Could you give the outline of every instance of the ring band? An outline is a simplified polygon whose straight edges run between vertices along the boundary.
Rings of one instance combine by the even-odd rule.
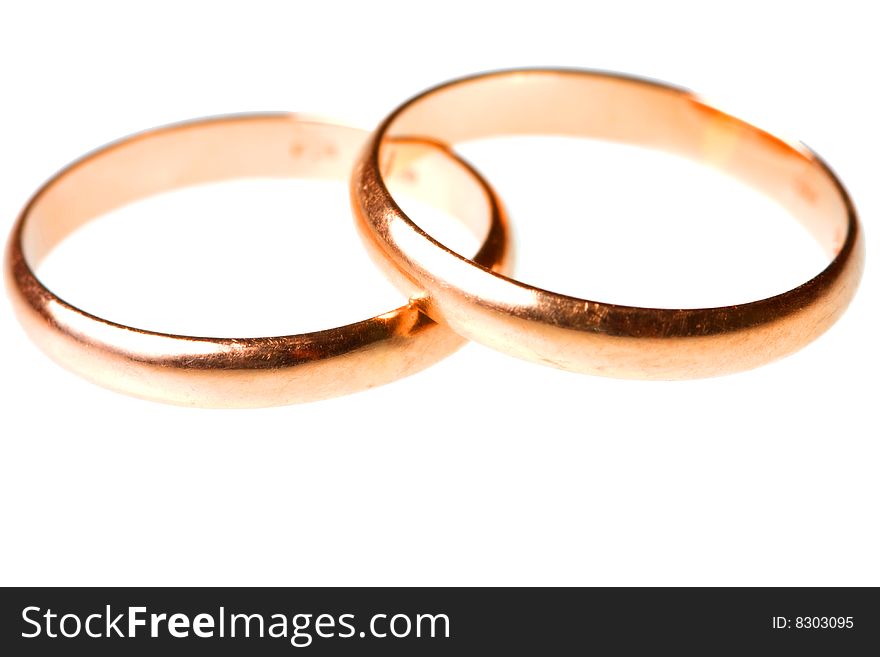
[[[856,291],[863,267],[864,243],[855,208],[839,180],[817,156],[801,145],[792,145],[702,102],[690,92],[650,81],[591,71],[556,69],[526,69],[481,74],[436,86],[401,105],[373,133],[352,174],[352,196],[355,215],[373,258],[385,262],[394,282],[405,291],[422,291],[426,296],[425,312],[468,338],[513,355],[568,370],[625,378],[682,379],[717,375],[748,369],[792,353],[821,334],[841,315]],[[775,198],[799,219],[833,258],[825,270],[801,286],[779,295],[741,305],[695,309],[662,309],[615,305],[562,295],[519,282],[456,254],[423,232],[396,204],[379,167],[393,138],[430,138],[452,146],[464,140],[521,133],[567,135],[605,139],[670,151],[712,165]]]
[[[37,345],[61,365],[103,386],[145,398],[185,405],[212,407],[258,407],[309,401],[345,394],[389,382],[425,368],[457,349],[465,340],[422,314],[417,301],[370,319],[342,327],[299,335],[239,339],[182,336],[136,329],[99,318],[70,305],[49,291],[33,273],[42,258],[74,229],[93,218],[133,200],[172,188],[244,176],[346,178],[367,132],[294,115],[270,114],[213,118],[169,126],[142,133],[102,148],[69,166],[43,186],[27,204],[13,228],[6,255],[6,281],[18,318]],[[401,139],[395,144],[392,171],[411,194],[483,229],[484,243],[474,259],[489,268],[503,268],[508,258],[507,228],[503,211],[490,188],[470,167],[437,144]]]

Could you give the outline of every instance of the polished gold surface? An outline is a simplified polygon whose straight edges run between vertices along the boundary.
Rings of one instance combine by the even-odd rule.
[[[464,341],[447,327],[436,324],[420,311],[418,300],[384,314],[354,324],[308,334],[240,339],[182,336],[135,329],[94,316],[65,302],[43,286],[34,272],[43,257],[78,226],[102,214],[144,196],[184,186],[239,177],[313,177],[345,179],[366,132],[297,115],[225,116],[176,125],[139,134],[94,152],[61,172],[36,193],[20,215],[8,243],[5,263],[6,283],[17,315],[32,339],[58,363],[101,385],[141,397],[184,405],[219,407],[253,407],[308,401],[344,394],[386,383],[424,368],[456,350]],[[478,230],[484,244],[474,259],[487,267],[507,267],[507,230],[503,212],[491,191],[469,167],[436,144],[417,140],[399,140],[387,151],[389,175],[395,177],[402,190],[454,214]],[[295,305],[295,295],[282,303]],[[345,297],[327,302],[346,303]]]
[[[803,146],[788,143],[711,106],[685,90],[635,78],[581,70],[529,69],[482,74],[440,85],[404,103],[383,122],[370,139],[353,172],[351,191],[356,219],[371,253],[402,291],[425,294],[425,311],[462,335],[512,355],[569,370],[626,378],[675,379],[704,377],[748,369],[789,354],[817,337],[839,318],[856,291],[863,267],[864,249],[862,233],[853,204],[838,179],[818,157]],[[811,280],[784,294],[740,305],[697,309],[642,308],[576,298],[527,285],[449,250],[418,228],[393,200],[380,167],[396,138],[434,139],[450,145],[472,139],[514,134],[551,134],[605,139],[663,150],[704,162],[753,186],[781,203],[805,225],[832,258],[827,268]]]

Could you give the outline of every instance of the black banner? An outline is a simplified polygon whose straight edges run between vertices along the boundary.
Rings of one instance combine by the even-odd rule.
[[[479,588],[263,588],[28,588],[2,590],[0,655],[61,655],[73,650],[91,655],[158,654],[165,656],[202,654],[271,655],[295,654],[322,655],[581,654],[597,650],[605,654],[644,654],[703,655],[734,651],[743,654],[876,654],[880,646],[880,596],[875,588],[675,588],[671,589]]]

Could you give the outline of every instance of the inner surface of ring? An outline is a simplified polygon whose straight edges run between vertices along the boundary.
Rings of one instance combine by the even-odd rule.
[[[478,77],[432,91],[404,106],[389,122],[386,137],[429,137],[450,144],[489,137],[517,134],[563,135],[603,139],[658,149],[691,158],[722,170],[770,196],[797,217],[832,258],[841,248],[846,237],[850,211],[843,194],[825,166],[807,150],[786,142],[677,90],[622,77],[561,71],[521,71]],[[383,140],[382,149],[392,146]]]
[[[163,128],[130,138],[89,155],[70,166],[49,183],[27,206],[22,236],[24,257],[33,270],[53,248],[82,224],[140,198],[182,187],[237,178],[317,178],[345,180],[367,134],[362,130],[284,115],[262,115],[203,121]],[[463,221],[482,239],[488,231],[491,214],[487,192],[476,183],[466,168],[435,143],[416,139],[392,141],[387,173],[399,188]]]

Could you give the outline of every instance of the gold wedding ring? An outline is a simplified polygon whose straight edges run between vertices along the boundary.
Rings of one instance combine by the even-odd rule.
[[[471,339],[512,355],[568,370],[627,378],[680,379],[717,375],[751,368],[789,354],[816,338],[837,320],[855,294],[863,268],[864,242],[856,211],[842,184],[820,158],[801,145],[791,144],[703,102],[688,91],[647,80],[584,70],[528,69],[481,74],[442,84],[403,103],[368,137],[363,131],[297,115],[263,114],[206,119],[147,131],[96,151],[56,175],[35,194],[14,224],[5,260],[6,283],[18,317],[36,344],[63,366],[101,385],[145,398],[187,405],[218,407],[266,406],[322,399],[380,385],[425,368]],[[510,250],[505,212],[488,183],[450,148],[464,140],[526,133],[598,138],[667,151],[711,165],[771,196],[798,218],[829,254],[830,264],[814,278],[780,295],[734,306],[685,309],[643,308],[577,298],[531,286],[510,277]],[[411,301],[400,308],[354,324],[307,334],[237,339],[172,335],[122,325],[78,309],[46,289],[34,272],[47,253],[81,224],[136,199],[179,187],[245,176],[344,178],[351,172],[351,201],[356,224],[372,257]],[[482,244],[472,259],[453,251],[426,233],[401,209],[388,185],[455,215],[481,236]]]
[[[344,394],[389,382],[427,367],[457,349],[464,341],[448,327],[436,324],[422,313],[416,301],[381,315],[346,326],[300,335],[234,339],[184,336],[137,329],[91,315],[55,296],[33,272],[50,250],[80,225],[130,201],[178,187],[239,177],[311,177],[345,179],[366,132],[297,115],[244,115],[195,121],[141,133],[94,152],[56,175],[33,196],[14,225],[5,260],[7,286],[19,319],[38,346],[61,365],[101,385],[141,397],[179,404],[214,407],[255,407],[307,401]],[[483,245],[473,259],[489,269],[506,267],[508,239],[504,214],[490,189],[475,172],[440,145],[418,140],[397,140],[387,174],[396,177],[407,192],[455,215],[482,232]]]
[[[374,132],[354,169],[351,188],[354,212],[369,251],[404,292],[423,295],[425,312],[463,336],[515,356],[568,370],[626,378],[681,379],[711,376],[748,369],[792,353],[818,336],[838,319],[854,295],[863,269],[864,245],[858,218],[844,187],[823,161],[803,146],[790,144],[707,104],[685,90],[630,77],[581,70],[527,69],[482,74],[442,84],[409,100],[394,111]],[[793,290],[775,296],[735,306],[692,309],[643,308],[576,298],[527,285],[451,251],[423,231],[401,210],[390,193],[381,168],[396,138],[432,139],[451,146],[472,139],[524,133],[564,135],[612,140],[667,151],[712,165],[771,196],[797,217],[829,254],[831,261],[821,273]]]

